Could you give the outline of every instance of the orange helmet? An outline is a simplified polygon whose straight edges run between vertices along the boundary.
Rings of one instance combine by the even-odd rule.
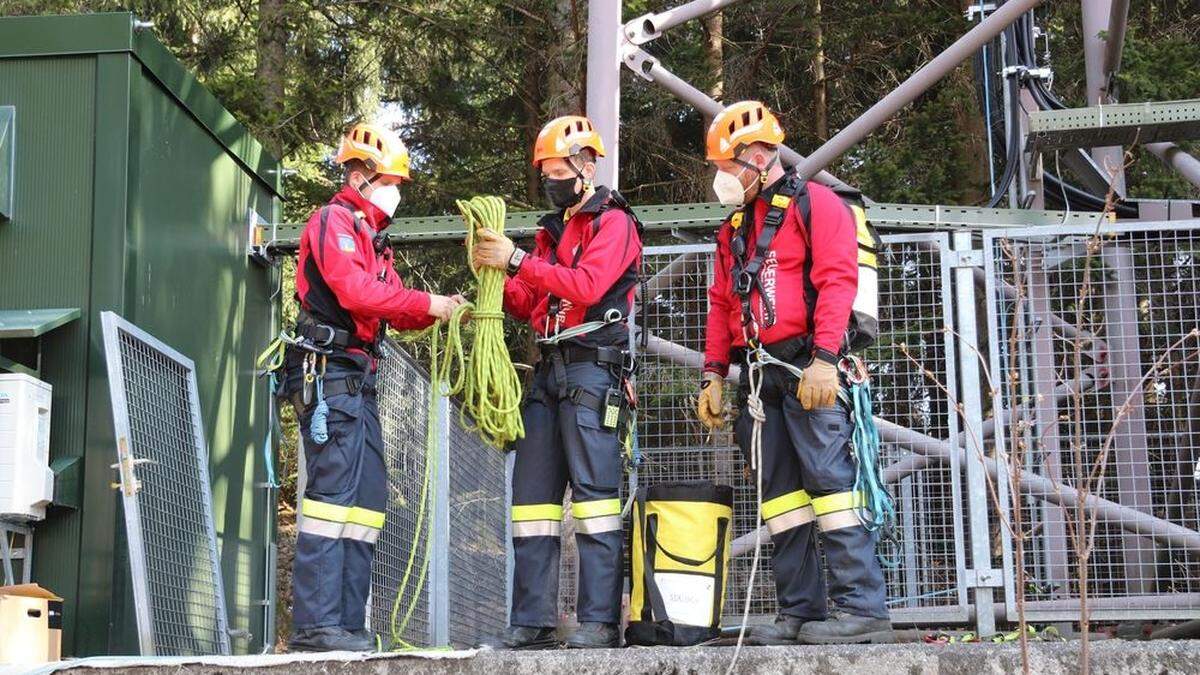
[[[379,124],[360,123],[353,126],[342,139],[335,160],[340,165],[351,159],[361,160],[371,172],[395,176],[405,180],[411,180],[409,168],[410,160],[409,153],[404,143],[395,132]]]
[[[574,115],[569,115],[554,119],[543,127],[535,142],[532,163],[538,167],[543,160],[553,158],[568,158],[585,148],[591,148],[599,158],[605,155],[601,137],[587,117]]]
[[[781,144],[786,137],[777,119],[763,103],[756,101],[742,101],[731,105],[715,116],[707,132],[706,141],[706,156],[709,161],[734,159],[744,147],[756,142],[762,142],[773,146]]]

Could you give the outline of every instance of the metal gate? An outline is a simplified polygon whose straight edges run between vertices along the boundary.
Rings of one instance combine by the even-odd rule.
[[[1200,617],[1200,357],[1200,276],[1200,221],[1145,224],[1104,223],[1096,225],[997,231],[984,236],[991,370],[1000,401],[995,443],[1000,457],[1020,459],[1025,472],[1020,475],[1021,499],[1010,505],[1008,490],[1002,490],[1005,519],[1020,515],[1023,524],[1026,613],[1033,621],[1079,618],[1080,569],[1075,535],[1080,522],[1096,521],[1094,547],[1088,565],[1090,615],[1099,619]],[[1009,618],[1016,615],[1016,565],[1005,565],[1006,608]],[[1091,496],[1082,512],[1075,508],[1089,484]],[[1012,559],[1012,542],[1006,538],[1006,557]]]
[[[201,421],[194,362],[112,312],[101,313],[117,453],[117,464],[122,498],[139,644],[142,655],[183,655],[230,654],[230,644],[211,499],[207,449]]]

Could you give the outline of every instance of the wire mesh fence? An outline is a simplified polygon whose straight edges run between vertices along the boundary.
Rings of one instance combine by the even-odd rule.
[[[507,585],[505,551],[507,508],[503,455],[460,426],[457,406],[450,406],[450,425],[439,424],[439,436],[448,425],[448,438],[437,438],[434,449],[427,448],[427,426],[429,419],[429,377],[423,368],[394,343],[388,343],[378,371],[378,401],[389,477],[387,517],[379,539],[372,573],[371,628],[390,636],[394,611],[402,639],[414,645],[431,645],[443,637],[456,646],[471,646],[506,626]],[[429,525],[440,511],[439,500],[448,510],[449,531],[430,535]],[[434,585],[440,564],[448,583]],[[438,480],[437,472],[448,471],[447,480]],[[444,607],[444,616],[435,608]]]
[[[1200,283],[1200,223],[1184,225],[1110,224],[1007,232],[986,237],[992,370],[1002,404],[996,444],[1025,470],[1017,506],[1024,538],[1024,587],[1028,616],[1045,620],[1078,616],[1081,579],[1086,577],[1093,616],[1159,618],[1200,617],[1200,463]],[[1014,609],[1016,574],[1009,569],[1009,612]],[[1080,564],[1083,547],[1091,548],[1085,565]],[[1089,495],[1082,511],[1074,505]]]
[[[193,362],[114,314],[106,311],[102,317],[118,454],[118,459],[140,647],[144,654],[163,655],[229,654],[230,645],[211,500],[207,450],[201,423]]]

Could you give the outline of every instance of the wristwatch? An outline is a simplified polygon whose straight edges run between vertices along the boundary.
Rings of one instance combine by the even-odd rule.
[[[515,276],[518,272],[521,265],[526,256],[526,252],[520,248],[515,248],[509,259],[507,267],[507,271],[510,276]]]

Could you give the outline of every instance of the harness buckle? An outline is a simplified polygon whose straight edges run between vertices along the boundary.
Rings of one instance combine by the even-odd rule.
[[[861,358],[852,355],[848,355],[841,358],[838,365],[839,369],[843,374],[851,385],[859,385],[868,381],[869,377],[869,372],[865,364]]]

